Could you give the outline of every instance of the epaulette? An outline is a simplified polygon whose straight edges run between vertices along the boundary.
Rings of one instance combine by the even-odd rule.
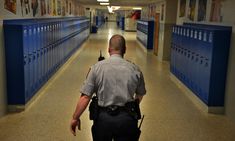
[[[135,63],[131,61],[126,59],[126,61],[127,61],[135,65]]]

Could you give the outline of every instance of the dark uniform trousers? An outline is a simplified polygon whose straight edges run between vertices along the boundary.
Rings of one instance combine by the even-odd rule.
[[[97,120],[95,120],[93,125],[92,127],[92,131],[93,141],[138,141],[138,139],[136,137],[138,130],[138,120],[137,120],[130,116],[127,112],[123,111],[122,111],[117,115],[113,116],[104,111],[101,111]]]

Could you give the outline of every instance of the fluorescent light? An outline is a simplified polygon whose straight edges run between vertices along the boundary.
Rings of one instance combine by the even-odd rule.
[[[107,6],[109,13],[113,13],[111,6]]]
[[[120,9],[120,6],[111,6],[111,7],[113,11],[116,10]]]
[[[133,10],[142,10],[142,8],[140,7],[134,7]]]
[[[109,5],[109,3],[100,3],[100,5]]]
[[[119,9],[121,7],[119,6],[107,6],[109,13],[114,13],[114,11]]]
[[[109,0],[96,0],[99,2],[109,2]]]

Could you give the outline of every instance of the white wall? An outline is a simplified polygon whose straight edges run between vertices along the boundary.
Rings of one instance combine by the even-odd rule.
[[[221,14],[222,18],[222,22],[211,22],[209,21],[211,6],[211,1],[213,0],[208,0],[207,5],[207,9],[206,20],[200,23],[212,24],[227,25],[233,26],[232,36],[231,39],[230,52],[229,56],[228,69],[226,86],[225,99],[225,114],[231,119],[235,122],[235,86],[234,88],[235,80],[235,62],[234,64],[235,56],[235,20],[234,16],[235,10],[235,1],[233,0],[224,0],[222,4]],[[190,21],[188,19],[189,18],[185,17],[179,18],[179,1],[178,3],[177,22],[177,24],[181,24],[186,21]],[[187,0],[187,7],[188,9],[189,1],[189,0]],[[196,10],[196,15],[195,19],[197,19],[197,7]],[[188,11],[186,8],[186,15],[188,14],[187,11]],[[191,21],[189,22],[196,22],[196,20],[195,21]]]

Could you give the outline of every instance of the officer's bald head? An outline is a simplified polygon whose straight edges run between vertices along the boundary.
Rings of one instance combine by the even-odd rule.
[[[114,54],[117,53],[123,56],[125,54],[126,46],[124,37],[120,35],[116,34],[117,35],[113,35],[110,39],[109,44],[109,50],[110,54]]]

